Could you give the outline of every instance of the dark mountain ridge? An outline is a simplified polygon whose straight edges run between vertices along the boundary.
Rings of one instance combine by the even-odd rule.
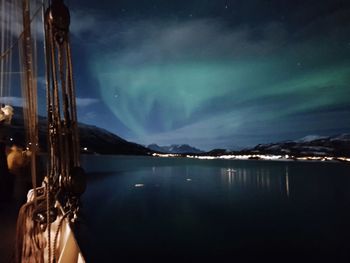
[[[148,148],[138,144],[127,141],[116,135],[104,129],[91,125],[79,123],[79,127],[81,151],[84,153],[97,154],[114,154],[137,155],[150,155],[155,152],[185,155],[188,154],[217,156],[224,155],[240,155],[244,154],[259,155],[285,155],[298,157],[309,156],[313,156],[346,157],[350,157],[350,133],[348,133],[332,136],[320,136],[310,135],[298,140],[289,140],[275,143],[259,144],[252,148],[236,151],[231,151],[224,149],[214,149],[208,152],[204,152],[196,148],[186,144],[181,145],[161,146],[154,144],[149,145]],[[23,112],[21,108],[16,107],[14,116],[10,127],[8,133],[9,144],[14,143],[24,145],[24,141],[25,134],[24,127]],[[47,120],[44,116],[39,116],[39,146],[42,151],[46,151],[47,147],[46,141],[47,133]]]
[[[298,157],[311,156],[316,156],[323,157],[321,156],[336,157],[350,157],[350,134],[343,134],[332,136],[318,136],[310,135],[298,140],[292,141],[291,140],[274,143],[263,144],[259,144],[252,148],[246,149],[239,151],[229,151],[222,149],[216,149],[211,151],[206,154],[215,156],[224,155],[236,155],[249,154],[262,155],[266,154],[273,155],[286,155]]]
[[[114,154],[137,155],[149,155],[151,154],[150,150],[136,143],[129,142],[110,132],[104,129],[96,127],[96,126],[79,123],[78,125],[80,137],[81,152],[95,154]],[[8,131],[9,143],[15,143],[20,145],[24,145],[25,137],[23,111],[21,108],[15,107],[14,109],[15,113]],[[41,151],[46,151],[47,147],[46,139],[47,137],[47,118],[39,115],[39,146]]]
[[[262,152],[270,154],[278,154],[282,155],[285,154],[296,156],[350,156],[350,134],[341,134],[339,135],[326,137],[322,137],[310,139],[304,139],[293,141],[288,141],[279,143],[265,144],[260,144],[253,148],[252,151],[257,152]]]

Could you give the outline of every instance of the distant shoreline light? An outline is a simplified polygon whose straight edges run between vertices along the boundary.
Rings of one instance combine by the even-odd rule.
[[[316,156],[310,156],[298,157],[287,155],[263,155],[259,154],[245,155],[232,155],[210,156],[189,155],[173,154],[167,154],[153,153],[152,156],[165,158],[170,157],[183,157],[195,159],[206,160],[222,159],[229,160],[258,160],[281,161],[335,161],[339,161],[350,162],[350,158],[344,157],[330,157],[324,156],[320,157]]]

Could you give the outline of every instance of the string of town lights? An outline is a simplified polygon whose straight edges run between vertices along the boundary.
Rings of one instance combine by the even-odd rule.
[[[170,154],[153,153],[152,156],[165,158],[172,157],[183,157],[195,159],[206,160],[222,159],[227,160],[256,160],[279,161],[320,161],[322,162],[327,161],[331,161],[350,162],[350,158],[344,157],[321,156],[304,156],[300,157],[289,155],[269,155],[257,154],[235,155],[226,155],[216,156],[194,155],[171,154]]]

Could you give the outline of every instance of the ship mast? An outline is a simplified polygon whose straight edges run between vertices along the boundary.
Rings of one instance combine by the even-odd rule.
[[[33,62],[33,50],[31,32],[30,9],[30,4],[29,0],[22,0],[23,12],[23,35],[22,39],[23,59],[24,75],[22,79],[22,89],[24,100],[24,106],[23,110],[25,123],[25,129],[27,132],[27,137],[28,147],[31,153],[31,166],[32,184],[34,189],[36,189],[36,155],[38,143],[38,134],[37,91],[37,87],[36,82],[34,76],[35,66]],[[36,191],[34,191],[34,199],[36,203]]]
[[[23,251],[29,251],[33,259],[45,259],[49,262],[56,262],[56,244],[59,228],[52,237],[51,225],[61,215],[61,220],[67,219],[70,224],[74,223],[78,217],[80,198],[86,187],[86,180],[84,172],[80,165],[80,151],[75,92],[69,36],[70,15],[68,9],[61,0],[52,0],[43,15],[44,21],[44,35],[46,78],[47,128],[47,143],[48,147],[47,158],[47,173],[41,188],[36,188],[36,155],[38,143],[38,125],[36,69],[36,62],[31,31],[30,0],[22,0],[23,16],[22,51],[23,65],[22,91],[25,104],[24,111],[25,127],[26,125],[28,147],[31,152],[31,168],[33,187],[33,198],[20,209],[17,226],[18,246],[16,257],[18,259],[26,257]],[[39,242],[43,247],[45,245],[37,239],[47,233],[47,243],[45,257],[42,248],[37,251]],[[31,222],[28,229],[28,220]],[[27,243],[23,240],[32,240]]]

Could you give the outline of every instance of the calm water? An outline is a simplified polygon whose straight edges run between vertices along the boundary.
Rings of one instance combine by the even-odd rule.
[[[333,262],[349,262],[350,248],[350,165],[338,163],[318,163],[284,162],[210,160],[166,159],[142,157],[85,156],[83,164],[89,174],[89,182],[87,191],[83,197],[85,221],[81,241],[84,252],[89,260],[96,262],[130,262],[134,260],[161,262],[201,262],[205,260],[213,262],[241,262],[249,259],[270,260],[281,262],[295,259],[299,262],[306,259],[310,262],[327,258]]]

